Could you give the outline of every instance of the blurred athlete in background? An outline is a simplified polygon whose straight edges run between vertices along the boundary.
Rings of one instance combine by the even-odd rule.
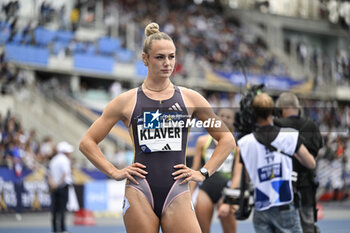
[[[215,205],[219,211],[218,213],[223,230],[226,233],[236,233],[236,220],[234,216],[233,209],[228,204],[224,204],[222,198],[222,192],[224,188],[229,186],[228,182],[230,181],[233,172],[234,152],[232,151],[225,161],[215,173],[201,184],[199,186],[198,197],[197,192],[193,192],[196,200],[195,207],[197,218],[203,233],[209,233]],[[196,146],[195,156],[193,162],[193,169],[198,170],[201,165],[201,161],[207,162],[211,157],[218,143],[209,135],[204,135],[199,137]],[[218,115],[222,120],[230,131],[233,133],[234,127],[234,113],[233,109],[223,108],[218,110]],[[191,189],[193,189],[193,185],[191,183]],[[222,205],[228,205],[225,207]]]

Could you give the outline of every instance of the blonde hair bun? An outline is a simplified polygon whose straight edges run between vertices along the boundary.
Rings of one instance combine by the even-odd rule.
[[[145,29],[145,34],[147,37],[153,34],[161,32],[159,30],[159,25],[157,23],[153,22],[149,24],[148,24]]]

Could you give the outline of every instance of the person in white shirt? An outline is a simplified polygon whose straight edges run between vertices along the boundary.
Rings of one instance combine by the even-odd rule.
[[[67,142],[63,141],[56,146],[57,153],[51,160],[49,164],[49,172],[48,179],[51,192],[51,200],[52,206],[51,210],[52,214],[52,228],[53,232],[66,232],[65,216],[67,201],[68,203],[68,188],[72,183],[71,164],[70,159],[70,155],[74,150],[73,146]]]
[[[310,169],[314,169],[316,165],[315,159],[309,152],[303,144],[299,136],[299,132],[291,128],[279,128],[273,124],[273,114],[274,104],[272,98],[264,92],[255,96],[252,104],[252,108],[256,121],[258,127],[254,132],[244,136],[237,142],[241,153],[237,155],[237,161],[243,162],[250,179],[254,187],[254,192],[255,206],[253,220],[253,224],[256,232],[263,233],[273,233],[277,230],[283,233],[301,233],[302,231],[299,215],[293,202],[292,175],[293,168],[292,163],[292,158],[295,157],[301,164]],[[242,170],[234,168],[235,175],[240,176]],[[232,188],[236,188],[240,179],[236,179],[237,182],[232,182]]]

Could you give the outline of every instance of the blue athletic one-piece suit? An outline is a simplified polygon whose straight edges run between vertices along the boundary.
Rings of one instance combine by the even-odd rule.
[[[162,214],[175,198],[185,192],[189,191],[187,183],[180,185],[180,181],[175,181],[172,173],[176,171],[174,165],[185,163],[185,157],[188,135],[188,127],[186,127],[186,122],[189,117],[180,89],[174,85],[174,93],[172,97],[166,100],[155,100],[151,99],[144,94],[141,87],[138,87],[136,101],[129,127],[132,137],[135,149],[134,162],[138,162],[146,166],[147,175],[145,179],[137,178],[139,185],[137,185],[132,182],[128,181],[127,186],[132,187],[143,193],[157,215],[160,219]]]

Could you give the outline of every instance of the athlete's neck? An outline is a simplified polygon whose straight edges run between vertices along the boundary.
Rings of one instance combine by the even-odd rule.
[[[143,82],[143,87],[148,90],[154,92],[161,92],[165,90],[169,87],[171,83],[170,79],[162,83],[154,83],[153,81],[153,83],[147,79]]]

